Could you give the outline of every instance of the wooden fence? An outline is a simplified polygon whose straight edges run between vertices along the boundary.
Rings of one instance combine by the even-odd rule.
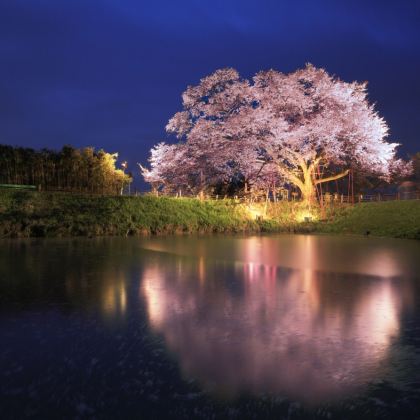
[[[354,196],[336,193],[324,193],[322,197],[318,197],[318,201],[322,200],[324,204],[333,203],[354,203],[403,200],[420,200],[420,191],[404,191],[391,194],[376,193],[374,194],[355,194]],[[292,201],[301,201],[298,192],[286,192],[286,190],[278,194],[266,194],[264,193],[252,195],[241,195],[229,196],[210,194],[212,195],[204,195],[204,199],[223,200],[234,200],[238,202],[245,202],[249,203],[271,201],[269,202]],[[48,188],[44,191],[55,192],[100,196],[115,196],[122,194],[93,192],[53,188]],[[41,190],[32,185],[22,185],[0,184],[0,188],[22,190]],[[124,191],[123,196],[136,196],[148,194],[152,193],[139,192],[135,190],[130,193]],[[182,197],[194,198],[200,198],[199,195],[189,194],[183,194]],[[181,197],[179,194],[171,195],[159,193],[159,196],[164,196]]]

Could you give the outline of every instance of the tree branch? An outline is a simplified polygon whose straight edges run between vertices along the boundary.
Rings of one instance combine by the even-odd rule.
[[[304,184],[302,180],[288,170],[289,171],[286,171],[285,177],[291,181],[294,184],[301,190],[304,188]],[[280,167],[282,166],[278,165],[279,168],[282,168]]]
[[[322,157],[321,156],[317,157],[310,165],[309,168],[310,172],[316,168],[321,161],[322,159]]]
[[[343,172],[339,174],[324,178],[320,179],[318,179],[314,181],[315,185],[317,185],[321,183],[332,181],[339,179],[345,176],[349,173],[350,170],[348,169]]]

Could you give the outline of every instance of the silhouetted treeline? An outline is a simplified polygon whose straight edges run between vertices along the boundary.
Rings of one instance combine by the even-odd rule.
[[[123,170],[115,168],[118,154],[108,153],[102,150],[96,151],[91,147],[77,149],[71,146],[65,146],[59,151],[44,149],[38,151],[30,148],[26,148],[0,145],[0,184],[21,184],[34,185],[42,189],[53,190],[59,190],[114,194],[120,192],[122,187],[132,180]]]

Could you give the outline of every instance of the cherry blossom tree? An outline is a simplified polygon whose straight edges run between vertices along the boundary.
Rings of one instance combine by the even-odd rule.
[[[203,189],[203,178],[208,185],[241,174],[246,186],[250,184],[273,183],[273,167],[278,181],[295,185],[301,192],[303,198],[309,205],[314,199],[317,185],[344,177],[351,167],[358,167],[369,173],[388,178],[394,173],[408,171],[408,165],[396,158],[395,151],[398,144],[387,142],[388,126],[369,102],[367,96],[366,83],[344,82],[309,64],[305,68],[286,74],[272,70],[260,72],[253,77],[252,81],[241,79],[237,71],[230,68],[218,70],[201,80],[198,85],[188,87],[182,96],[184,109],[172,117],[165,128],[170,133],[174,133],[180,142],[176,145],[159,144],[152,151],[150,161],[152,169],[143,171],[146,180],[159,180],[163,183],[181,182],[187,184],[200,173],[200,188]],[[327,173],[333,169],[342,168],[339,172]]]

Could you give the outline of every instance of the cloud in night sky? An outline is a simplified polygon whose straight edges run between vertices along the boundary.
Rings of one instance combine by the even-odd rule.
[[[132,164],[147,159],[148,151],[153,144],[167,138],[164,129],[168,119],[181,107],[181,92],[188,86],[218,68],[233,66],[245,77],[250,77],[259,70],[273,68],[287,73],[309,62],[321,67],[347,81],[368,80],[370,97],[391,127],[391,140],[403,143],[400,153],[404,156],[420,149],[420,3],[413,1],[286,1],[210,1],[198,0],[178,1],[88,0],[59,1],[55,0],[5,0],[0,3],[0,142],[35,147],[59,148],[67,142],[79,147],[90,145],[118,152]]]

